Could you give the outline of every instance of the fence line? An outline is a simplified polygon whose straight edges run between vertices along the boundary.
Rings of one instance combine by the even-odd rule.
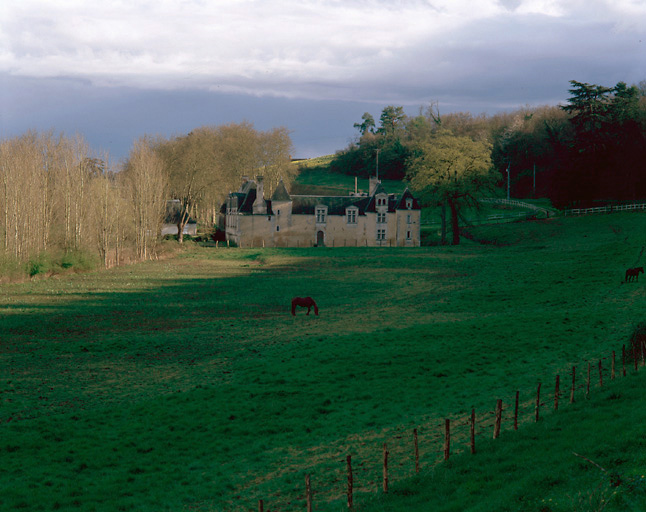
[[[527,212],[506,213],[496,214],[491,214],[481,218],[475,219],[470,219],[466,222],[473,225],[480,224],[495,223],[510,220],[523,218],[528,219],[535,217],[538,214],[542,214],[549,218],[552,214],[549,209],[515,199],[484,198],[478,201],[483,203],[504,205],[525,208],[533,211]],[[442,222],[436,221],[430,222],[421,222],[421,226],[440,226]]]
[[[545,208],[529,203],[515,199],[489,198],[484,198],[479,200],[480,202],[485,203],[489,203],[520,207],[534,210],[544,212],[549,211]]]
[[[515,391],[508,402],[500,398],[496,398],[494,409],[478,413],[473,408],[468,412],[442,420],[436,420],[406,431],[375,444],[374,451],[379,451],[369,460],[358,461],[357,455],[349,454],[337,465],[336,478],[316,481],[309,470],[305,477],[305,488],[296,492],[299,503],[303,502],[302,506],[278,498],[270,510],[279,511],[286,505],[291,510],[304,508],[311,512],[315,498],[322,502],[338,501],[345,493],[348,509],[354,508],[357,493],[366,494],[387,493],[391,483],[397,479],[409,478],[419,472],[423,465],[433,466],[449,460],[450,456],[465,452],[476,453],[476,438],[480,436],[492,436],[497,440],[505,430],[517,430],[519,424],[539,422],[541,409],[551,406],[556,414],[559,408],[559,398],[569,397],[569,403],[574,403],[577,392],[589,396],[590,386],[604,388],[604,375],[611,380],[615,380],[617,375],[626,377],[626,355],[632,356],[634,368],[630,375],[638,371],[638,366],[646,365],[646,346],[643,342],[638,348],[634,346],[629,354],[622,345],[622,372],[615,372],[615,351],[609,356],[593,361],[585,360],[588,370],[587,379],[576,379],[577,374],[576,365],[568,372],[572,379],[563,379],[567,383],[562,387],[560,375],[556,375],[553,395],[548,391],[546,396],[541,381],[537,385],[535,395],[519,401],[519,391]],[[269,503],[267,499],[255,499],[260,508]],[[598,371],[598,377],[591,378],[591,367]],[[602,364],[603,359],[611,359],[611,366]],[[368,455],[364,449],[361,454],[364,459]],[[281,492],[275,496],[287,496]]]
[[[642,210],[646,209],[646,203],[634,203],[636,204],[616,205],[609,205],[601,207],[584,208],[580,208],[564,210],[563,213],[565,216],[570,215],[580,215],[604,213],[610,213],[620,211],[627,211]]]

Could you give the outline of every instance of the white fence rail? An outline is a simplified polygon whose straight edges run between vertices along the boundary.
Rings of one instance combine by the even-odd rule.
[[[504,222],[512,220],[517,220],[523,218],[527,219],[535,217],[538,214],[542,214],[546,217],[552,216],[548,209],[518,200],[512,199],[487,198],[478,200],[483,203],[513,206],[529,209],[533,211],[525,212],[491,214],[486,216],[482,216],[474,219],[468,219],[467,222],[472,225]],[[437,226],[441,225],[441,221],[421,222],[425,226]]]
[[[542,211],[546,211],[546,209],[542,207],[529,203],[514,199],[487,198],[478,200],[483,203],[489,203],[520,207],[535,210]]]
[[[607,213],[621,211],[625,211],[646,210],[646,203],[639,203],[637,204],[615,205],[610,205],[602,207],[584,208],[572,209],[564,210],[564,215],[583,215],[592,214]]]

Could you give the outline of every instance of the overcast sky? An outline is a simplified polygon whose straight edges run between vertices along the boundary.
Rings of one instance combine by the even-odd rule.
[[[357,133],[353,126],[367,110],[377,119],[386,105],[402,105],[410,115],[435,101],[442,112],[467,111],[476,114],[563,102],[568,98],[569,79],[613,87],[620,80],[632,85],[646,79],[646,0],[121,0],[1,0],[0,9],[0,137],[5,138],[36,129],[83,135],[96,151],[108,151],[114,159],[124,158],[137,136],[184,134],[198,126],[251,121],[259,131],[282,125],[291,130],[297,158],[319,156],[344,148]]]

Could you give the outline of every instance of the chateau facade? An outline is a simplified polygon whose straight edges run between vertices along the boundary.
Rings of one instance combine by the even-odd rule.
[[[357,193],[346,196],[328,196],[290,195],[281,181],[269,200],[264,198],[263,177],[257,176],[255,180],[245,179],[239,191],[228,195],[220,213],[220,228],[226,232],[226,239],[241,247],[304,247],[319,246],[340,247],[369,246],[414,247],[420,246],[420,205],[407,188],[402,194],[387,194],[380,181],[375,178],[370,179],[369,193]]]

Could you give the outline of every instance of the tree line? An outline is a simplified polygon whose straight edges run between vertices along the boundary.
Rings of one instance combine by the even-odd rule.
[[[30,132],[0,141],[0,270],[4,275],[26,271],[34,275],[54,259],[62,266],[99,263],[106,267],[127,261],[147,259],[155,256],[169,199],[180,199],[182,217],[177,226],[180,242],[184,226],[189,217],[213,227],[220,207],[227,193],[238,188],[242,176],[263,174],[269,194],[281,178],[289,184],[294,172],[290,163],[292,148],[289,132],[283,127],[264,131],[257,131],[250,122],[198,128],[188,134],[169,138],[144,136],[134,142],[125,162],[115,163],[107,155],[95,154],[81,136],[69,137],[61,134]]]
[[[355,123],[359,135],[347,148],[337,153],[331,164],[332,171],[365,177],[376,174],[382,179],[417,179],[418,192],[426,192],[428,204],[436,203],[447,204],[447,200],[438,199],[446,190],[445,184],[432,194],[432,190],[422,185],[419,176],[423,159],[433,145],[450,152],[446,147],[451,137],[468,139],[480,145],[487,154],[490,171],[487,182],[506,189],[508,176],[511,196],[522,198],[548,197],[556,207],[586,206],[598,202],[632,201],[646,198],[646,81],[629,87],[624,81],[612,87],[570,81],[570,97],[565,105],[520,108],[514,112],[475,116],[468,113],[440,114],[437,104],[431,105],[414,116],[405,115],[402,107],[390,106],[383,108],[378,124],[370,113],[365,113],[360,123]],[[471,185],[485,186],[480,179]],[[461,145],[456,139],[453,146]]]

